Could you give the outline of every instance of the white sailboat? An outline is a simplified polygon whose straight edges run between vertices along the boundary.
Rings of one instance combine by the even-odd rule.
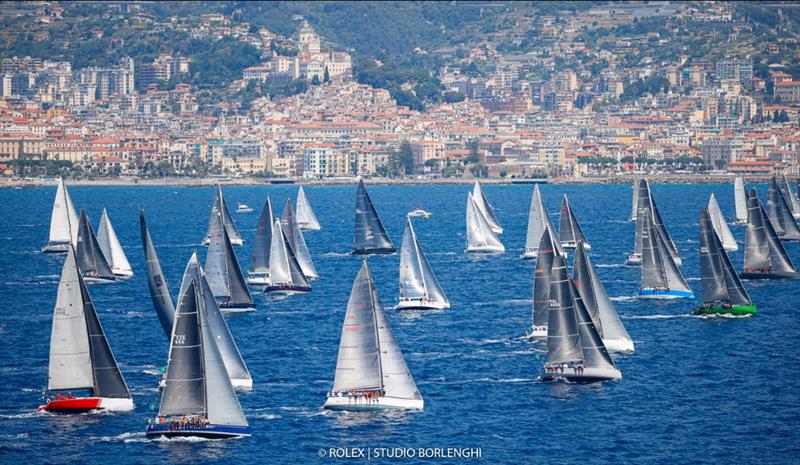
[[[424,403],[393,334],[378,295],[366,260],[364,260],[354,282],[344,319],[333,386],[323,407],[332,410],[367,411],[408,409],[423,410]]]
[[[321,229],[318,221],[309,203],[302,186],[300,186],[297,198],[297,210],[296,218],[301,229],[312,231],[317,231]]]
[[[309,280],[303,273],[301,267],[287,238],[280,220],[276,219],[273,223],[269,262],[269,274],[264,292],[289,295],[293,294],[311,292],[311,287]]]
[[[165,384],[157,417],[148,421],[146,437],[200,437],[214,439],[251,436],[252,432],[239,402],[212,330],[206,301],[200,293],[201,286],[196,275],[189,279],[179,298],[171,338]]]
[[[548,227],[552,233],[556,232],[548,213],[544,206],[538,185],[534,186],[530,207],[526,236],[525,247],[521,255],[521,259],[534,259],[538,257],[539,242],[546,227]],[[554,245],[559,254],[565,254],[560,241],[554,241]]]
[[[412,309],[434,309],[438,310],[450,307],[450,303],[445,296],[438,281],[419,244],[411,222],[411,218],[407,217],[401,250],[399,275],[400,287],[400,295],[395,310]]]
[[[708,210],[713,228],[722,243],[725,250],[732,251],[738,250],[738,245],[727,224],[713,193],[712,193],[709,200],[708,206]]]
[[[51,215],[51,221],[48,241],[41,251],[47,253],[63,253],[67,251],[70,245],[75,246],[77,241],[78,227],[79,219],[63,179],[59,177],[57,187],[56,194]]]
[[[499,224],[492,207],[486,198],[480,186],[479,182],[476,181],[473,188],[472,196],[480,212],[484,217],[494,233],[503,234],[503,229]]]
[[[466,252],[471,253],[505,253],[505,248],[481,212],[474,200],[472,193],[468,193],[466,213],[467,237],[467,247]]]
[[[640,209],[639,213],[644,225],[642,236],[641,285],[638,294],[639,298],[662,299],[687,298],[694,298],[693,293],[686,282],[673,258],[663,237],[659,232],[650,215],[650,210]]]
[[[54,312],[50,346],[47,393],[51,393],[39,410],[61,413],[80,413],[96,410],[119,411],[131,411],[134,407],[132,398],[111,350],[86,285],[79,271],[77,260],[72,248],[68,245],[67,256],[62,270]],[[60,391],[75,391],[89,389],[89,396],[62,395]]]
[[[283,213],[281,223],[284,229],[284,232],[289,243],[296,256],[304,275],[309,279],[316,279],[319,277],[316,269],[313,263],[312,258],[293,210],[291,199],[287,199]]]
[[[734,187],[735,200],[736,220],[737,224],[742,225],[746,225],[748,221],[748,208],[744,183],[742,177],[736,177]]]
[[[133,276],[133,272],[108,216],[106,209],[104,207],[102,213],[98,230],[97,239],[100,247],[113,273],[116,277],[127,278]]]

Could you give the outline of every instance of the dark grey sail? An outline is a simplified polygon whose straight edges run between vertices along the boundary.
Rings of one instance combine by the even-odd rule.
[[[310,283],[308,278],[305,275],[293,249],[287,238],[285,229],[281,225],[281,230],[285,247],[286,247],[287,258],[289,271],[291,277],[291,281],[294,285],[302,287],[310,287]]]
[[[170,338],[174,320],[175,309],[168,286],[162,271],[146,222],[143,210],[140,210],[140,230],[145,256],[147,271],[148,284],[152,301],[162,328],[168,339]]]
[[[767,212],[770,220],[779,238],[784,241],[796,241],[800,240],[800,229],[795,220],[790,207],[784,194],[780,188],[774,176],[773,176],[770,183],[768,194]]]
[[[570,291],[573,297],[574,313],[577,326],[583,363],[585,367],[601,367],[606,368],[615,366],[591,316],[590,316],[572,279],[569,279]]]
[[[751,305],[751,301],[735,272],[719,238],[713,228],[708,210],[705,208],[701,210],[700,223],[700,260],[703,304],[712,304],[716,302],[725,302],[734,305]]]
[[[83,277],[91,279],[106,281],[114,281],[115,277],[99,245],[92,227],[88,219],[85,209],[82,208],[79,223],[76,250],[76,256],[79,269]]]
[[[567,195],[565,194],[562,201],[560,215],[559,239],[562,247],[569,248],[574,248],[578,242],[582,242],[587,246],[586,240],[582,230],[571,208]]]
[[[253,301],[245,281],[226,229],[222,227],[221,216],[217,213],[217,220],[212,227],[212,233],[206,261],[206,268],[209,283],[222,308],[253,308]]]
[[[269,272],[269,266],[270,248],[272,237],[272,230],[273,216],[270,198],[267,197],[260,216],[253,246],[251,261],[249,269],[249,273],[254,274],[265,274]]]
[[[658,234],[651,220],[649,209],[641,209],[637,216],[637,223],[640,217],[645,226],[642,231],[642,252],[641,275],[641,284],[642,288],[657,289],[666,289],[669,287],[666,275],[664,269],[662,257],[659,251],[656,234]]]
[[[642,232],[645,225],[644,221],[640,220],[641,213],[648,210],[652,222],[664,241],[668,246],[669,253],[677,263],[680,263],[677,248],[672,240],[665,227],[659,211],[656,205],[649,187],[649,182],[645,179],[639,180],[639,198],[637,203],[636,234],[635,248],[634,253],[639,256],[642,252]]]
[[[603,330],[599,312],[599,308],[593,287],[593,282],[589,267],[588,257],[582,243],[579,243],[576,249],[573,267],[573,278],[574,284],[580,293],[582,301],[592,320],[595,324],[595,328],[602,338]]]
[[[396,251],[382,223],[367,191],[363,182],[360,179],[357,190],[355,218],[355,234],[352,252],[353,255],[366,254],[391,254],[396,252]]]
[[[93,396],[109,398],[131,398],[128,388],[122,376],[117,363],[111,350],[85,283],[83,279],[79,278],[89,341],[94,379]]]
[[[582,357],[581,343],[576,320],[572,294],[565,262],[561,255],[556,254],[553,260],[551,282],[550,307],[548,313],[547,354],[547,364],[554,364],[581,361]]]
[[[208,230],[204,243],[209,244],[212,234],[212,229],[215,215],[219,213],[222,217],[223,223],[231,241],[237,245],[241,245],[243,242],[234,222],[222,193],[220,184],[216,184],[215,189],[215,198],[212,204],[211,215],[209,221]]]
[[[636,203],[637,208],[637,212],[635,216],[636,223],[635,238],[635,243],[634,254],[640,256],[642,253],[642,234],[645,226],[645,222],[642,212],[650,210],[650,198],[649,185],[646,179],[643,179],[639,181],[638,187],[635,192],[638,192],[638,199]]]
[[[745,240],[745,248],[744,269],[741,276],[745,278],[796,277],[797,273],[795,268],[788,256],[764,210],[758,198],[756,191],[753,187],[747,194],[748,210],[748,222]]]
[[[545,226],[545,229],[539,242],[539,250],[534,273],[532,315],[533,327],[540,327],[548,325],[548,314],[550,303],[551,283],[552,269],[555,252],[552,241],[552,234],[549,229],[549,226]]]
[[[203,357],[203,350],[201,344],[199,313],[200,309],[200,298],[194,281],[193,280],[179,297],[174,326],[171,336],[171,342],[166,377],[158,416],[166,416],[205,415],[205,391]]]

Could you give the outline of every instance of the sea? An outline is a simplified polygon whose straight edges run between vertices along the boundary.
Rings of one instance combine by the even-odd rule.
[[[139,186],[70,186],[73,204],[87,211],[95,228],[105,207],[135,273],[131,279],[88,288],[136,406],[134,412],[64,416],[37,412],[47,380],[51,320],[64,256],[39,252],[47,237],[55,187],[0,189],[0,303],[0,463],[112,463],[119,465],[146,463],[304,464],[309,463],[482,463],[797,464],[800,456],[800,280],[744,281],[759,314],[747,319],[692,317],[698,299],[660,301],[636,299],[640,269],[622,265],[634,242],[634,223],[628,221],[632,194],[631,185],[541,185],[541,194],[556,226],[562,197],[566,194],[592,248],[590,257],[636,346],[635,353],[614,355],[623,379],[589,386],[541,382],[546,345],[524,339],[531,322],[533,261],[520,260],[533,185],[486,185],[483,189],[504,229],[505,255],[473,256],[465,254],[465,204],[471,185],[376,185],[367,187],[395,245],[400,246],[406,213],[421,207],[432,215],[413,219],[418,239],[451,304],[450,310],[393,312],[398,293],[399,255],[369,257],[368,261],[394,333],[426,404],[423,412],[347,413],[322,410],[327,391],[331,390],[346,303],[362,259],[349,255],[354,231],[355,185],[306,186],[305,190],[322,228],[304,235],[320,277],[309,294],[280,299],[256,294],[256,312],[227,315],[227,322],[254,380],[253,389],[238,394],[254,436],[232,440],[150,440],[145,437],[146,420],[157,414],[160,398],[158,386],[169,348],[150,301],[137,212],[143,208],[170,289],[175,297],[187,259],[196,251],[205,260],[204,238],[214,192],[211,187]],[[729,224],[734,220],[733,183],[697,185],[652,185],[653,196],[683,260],[682,273],[699,298],[699,214],[713,192]],[[297,193],[297,185],[224,187],[225,197],[245,244],[234,249],[244,271],[248,266],[259,213],[268,195],[277,216]],[[742,269],[745,227],[731,225],[740,249],[730,255],[735,268]],[[785,243],[790,257],[800,265],[800,243]],[[255,208],[253,214],[234,213],[239,202]],[[754,186],[766,202],[766,185]]]

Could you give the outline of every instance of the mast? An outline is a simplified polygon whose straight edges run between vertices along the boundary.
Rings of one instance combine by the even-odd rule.
[[[290,245],[296,256],[304,275],[309,278],[319,278],[313,263],[311,256],[294,214],[290,197],[286,202],[283,212],[282,225]]]
[[[143,210],[140,210],[140,229],[145,256],[147,272],[148,284],[152,301],[163,330],[167,337],[170,338],[174,320],[175,308],[153,244],[146,222]]]
[[[320,230],[320,225],[308,201],[302,186],[300,186],[297,198],[297,221],[302,229],[314,231]]]
[[[267,197],[258,221],[258,225],[252,253],[251,261],[249,269],[249,273],[269,273],[270,252],[272,237],[272,229],[273,217],[270,198]]]

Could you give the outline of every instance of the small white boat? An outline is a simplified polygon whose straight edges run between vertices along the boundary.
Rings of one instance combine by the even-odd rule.
[[[426,219],[428,219],[431,215],[432,214],[422,209],[416,209],[410,212],[409,212],[407,216],[410,217],[422,217]]]
[[[253,208],[252,208],[247,205],[242,203],[238,203],[238,206],[236,212],[239,213],[251,213],[253,212]]]

